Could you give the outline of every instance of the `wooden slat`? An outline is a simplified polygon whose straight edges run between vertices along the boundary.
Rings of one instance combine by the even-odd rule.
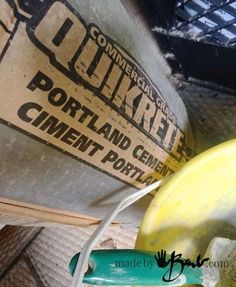
[[[8,199],[0,197],[0,224],[17,225],[23,225],[32,226],[30,225],[39,226],[49,226],[57,224],[62,224],[80,226],[87,226],[97,224],[101,221],[98,219],[73,212],[45,207],[40,205],[31,204],[23,202]]]

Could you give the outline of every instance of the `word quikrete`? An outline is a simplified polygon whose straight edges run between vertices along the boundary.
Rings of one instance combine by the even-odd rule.
[[[84,125],[92,131],[101,136],[113,144],[119,147],[120,149],[125,150],[129,148],[131,144],[131,140],[120,131],[107,122],[104,125],[104,122],[97,114],[73,97],[68,96],[64,89],[58,88],[53,88],[53,82],[45,75],[39,72],[28,85],[27,88],[33,91],[37,88],[41,89],[43,91],[48,92],[47,95],[48,101],[52,106],[60,108],[63,112],[80,123]],[[37,103],[26,103],[18,110],[18,115],[23,121],[30,122],[33,126],[38,127],[57,138],[63,138],[63,142],[67,136],[68,137],[67,144],[77,147],[77,142],[73,143],[79,132],[71,128],[69,133],[69,126],[52,116]],[[28,115],[34,111],[34,117]]]
[[[38,24],[35,30],[29,29],[28,31],[31,41],[45,53],[50,59],[50,63],[58,69],[65,75],[77,84],[83,84],[92,91],[101,99],[138,128],[142,132],[152,140],[158,144],[176,159],[180,160],[183,152],[185,136],[177,124],[176,117],[163,98],[160,92],[140,66],[127,52],[114,41],[103,33],[96,25],[91,24],[87,27],[80,18],[75,15],[70,11],[62,3],[56,2]],[[48,22],[53,22],[54,24],[48,31]],[[58,18],[58,10],[60,10],[63,17]],[[45,37],[45,31],[47,31],[47,37]]]
[[[110,29],[99,27],[94,23],[87,23],[76,9],[65,0],[57,1],[46,0],[39,4],[39,9],[26,9],[26,14],[21,14],[23,10],[8,4],[9,0],[3,0],[3,7],[7,7],[7,13],[3,13],[0,18],[7,25],[9,17],[14,17],[10,31],[3,31],[3,52],[0,60],[3,77],[1,83],[3,90],[7,91],[8,96],[1,94],[2,101],[0,107],[1,116],[0,121],[5,125],[10,126],[52,148],[118,180],[138,188],[142,188],[176,171],[187,161],[189,156],[188,139],[185,134],[187,121],[185,110],[182,118],[178,100],[172,101],[171,90],[165,91],[164,85],[156,86],[148,74],[139,63],[137,56],[141,56],[142,64],[144,54],[139,54],[139,49],[132,49],[133,56],[117,41],[106,34]],[[163,83],[162,79],[157,79],[162,74],[158,72],[153,74],[156,82]],[[17,79],[14,83],[8,79]],[[180,116],[178,123],[176,115]],[[173,111],[169,104],[173,106]]]

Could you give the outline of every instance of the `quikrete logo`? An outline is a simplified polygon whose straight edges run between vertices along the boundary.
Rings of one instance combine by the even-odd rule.
[[[4,7],[4,13],[0,15],[0,22],[7,26],[9,18],[15,17],[12,29],[4,32],[5,38],[0,35],[0,69],[1,73],[0,82],[3,91],[1,95],[0,116],[1,123],[12,127],[70,156],[91,166],[96,169],[136,187],[141,188],[175,172],[187,161],[187,147],[185,143],[185,135],[178,126],[176,117],[167,104],[161,93],[138,63],[116,42],[106,35],[94,24],[87,25],[78,13],[65,1],[46,0],[37,4],[37,10],[33,4],[26,9],[22,4],[13,11],[7,0],[1,2],[0,7]]]
[[[82,83],[91,90],[99,97],[124,117],[176,159],[180,160],[183,154],[184,142],[184,134],[177,125],[176,117],[170,109],[157,88],[153,84],[149,78],[137,63],[126,51],[110,38],[103,34],[96,25],[91,24],[87,27],[83,20],[75,11],[60,2],[56,2],[43,14],[39,14],[34,16],[27,27],[27,32],[31,41],[49,57],[52,65],[53,65],[73,81],[78,84]],[[54,25],[48,29],[49,22],[54,22]],[[64,17],[58,17],[59,12]]]

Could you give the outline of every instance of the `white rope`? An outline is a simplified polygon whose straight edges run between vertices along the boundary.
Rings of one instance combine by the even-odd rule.
[[[89,256],[94,247],[100,239],[108,227],[117,215],[124,209],[145,195],[159,187],[163,181],[163,179],[152,184],[147,187],[132,194],[122,200],[111,213],[109,213],[107,217],[105,217],[97,228],[87,241],[83,247],[81,251],[77,265],[74,274],[72,282],[71,287],[80,287],[82,283],[84,275],[87,269]]]

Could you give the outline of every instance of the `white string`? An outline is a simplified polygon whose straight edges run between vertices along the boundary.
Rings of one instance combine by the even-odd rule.
[[[105,217],[97,228],[87,241],[83,247],[80,254],[79,258],[73,277],[71,287],[80,287],[82,283],[84,275],[87,269],[88,264],[88,260],[91,252],[94,247],[100,239],[108,227],[117,215],[117,214],[130,205],[148,193],[154,190],[160,186],[163,182],[163,179],[152,184],[147,187],[132,194],[122,200],[107,217]]]

